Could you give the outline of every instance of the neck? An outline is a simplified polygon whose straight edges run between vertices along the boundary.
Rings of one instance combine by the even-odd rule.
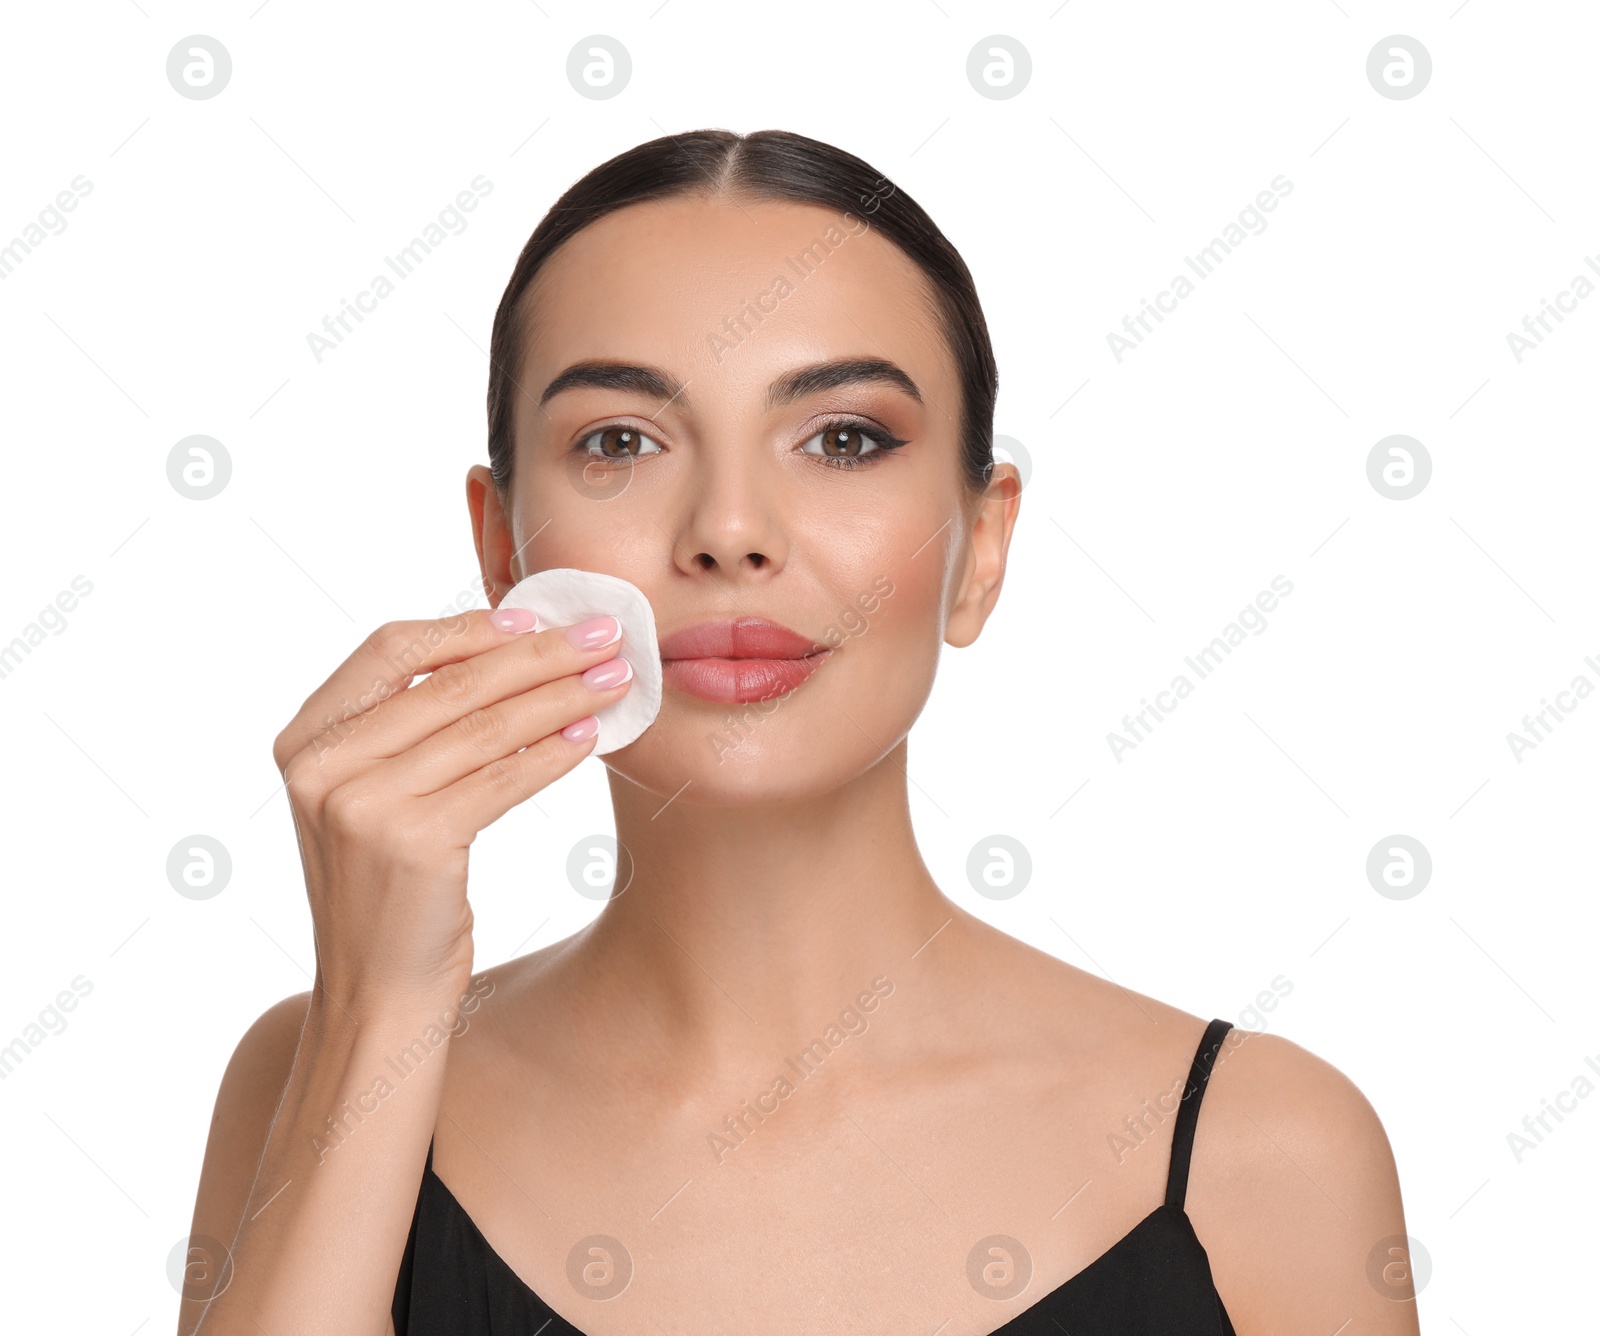
[[[699,807],[687,791],[669,801],[611,772],[621,881],[632,864],[632,879],[575,943],[601,1015],[622,1013],[642,1043],[659,1043],[668,1052],[693,1054],[700,1069],[744,1066],[752,1057],[812,1038],[883,976],[898,986],[927,973],[927,961],[912,956],[954,916],[965,917],[938,889],[920,856],[909,819],[904,742],[844,786],[817,796],[753,806]]]

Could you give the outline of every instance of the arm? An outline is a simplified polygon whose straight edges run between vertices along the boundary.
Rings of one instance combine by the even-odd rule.
[[[190,1258],[180,1310],[178,1336],[193,1336],[205,1306],[203,1299],[192,1297],[210,1289],[226,1259],[207,1241],[214,1241],[229,1249],[237,1231],[273,1118],[290,1073],[311,994],[302,993],[280,1001],[260,1016],[241,1038],[225,1070],[214,1106],[190,1230]]]
[[[335,1007],[304,992],[270,1007],[240,1040],[221,1083],[200,1180],[191,1233],[190,1280],[180,1309],[179,1336],[229,1332],[340,1330],[393,1332],[388,1313],[439,1099],[446,1062],[443,1047],[380,1098],[371,1093],[390,1056],[404,1050],[430,1023],[449,1033],[439,1015],[418,1014],[412,1027],[374,1018],[359,1029]],[[258,1265],[227,1269],[238,1255],[258,1260]],[[208,1305],[205,1298],[219,1279],[226,1281],[222,1293]],[[272,1284],[274,1275],[293,1277],[292,1285]],[[343,1120],[330,1132],[327,1117]]]
[[[605,646],[557,628],[537,632],[531,613],[500,621],[478,611],[430,622],[389,623],[377,630],[311,695],[274,743],[273,757],[285,781],[312,913],[318,972],[312,993],[269,1010],[241,1041],[222,1084],[196,1205],[192,1256],[179,1336],[381,1335],[389,1327],[393,1293],[443,1088],[449,1037],[458,1027],[473,955],[467,885],[468,850],[480,830],[578,764],[594,747],[593,729],[564,730],[621,697],[629,683],[591,688],[580,673],[610,657],[622,631],[615,618],[599,627],[615,635]]]

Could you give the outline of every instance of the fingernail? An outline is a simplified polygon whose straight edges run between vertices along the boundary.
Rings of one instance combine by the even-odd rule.
[[[537,615],[531,609],[517,608],[500,608],[491,612],[489,620],[494,627],[504,632],[523,632],[536,630],[538,626]]]
[[[592,714],[567,726],[561,730],[562,736],[570,741],[577,742],[587,741],[597,733],[599,726],[598,718]]]
[[[605,690],[625,683],[633,678],[633,670],[627,660],[619,657],[610,660],[589,669],[581,675],[581,679],[586,686],[595,690]]]
[[[612,616],[602,616],[568,627],[566,634],[570,644],[579,649],[596,649],[619,639],[622,633],[619,620]]]

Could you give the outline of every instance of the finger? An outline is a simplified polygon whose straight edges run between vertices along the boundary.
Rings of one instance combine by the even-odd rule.
[[[506,758],[613,704],[629,691],[633,680],[631,665],[616,659],[597,664],[588,674],[570,674],[465,714],[407,751],[385,763],[395,768],[397,789],[415,798],[437,793],[490,764]],[[426,682],[413,690],[424,690]]]
[[[379,703],[405,688],[414,677],[503,642],[512,634],[495,629],[482,609],[447,618],[390,622],[376,628],[307,698],[274,742],[274,757],[281,773],[290,758],[320,739],[325,748],[342,740],[350,722],[374,710]]]
[[[290,757],[309,747],[320,764],[336,751],[341,770],[353,768],[364,760],[398,753],[447,725],[460,714],[567,672],[580,671],[610,656],[604,649],[580,650],[551,632],[507,632],[491,624],[488,610],[476,609],[451,618],[387,623],[373,632],[305,702],[274,744],[274,756],[281,773]],[[529,676],[527,640],[539,642],[531,657],[539,675]],[[412,678],[429,673],[421,696],[409,686]],[[486,657],[491,661],[488,677],[480,667],[462,668]]]
[[[615,656],[621,637],[620,624],[611,618],[614,635],[608,644],[589,647],[576,646],[567,634],[574,628],[555,627],[536,632],[511,635],[502,643],[469,657],[443,664],[425,680],[393,696],[363,722],[358,739],[352,739],[354,754],[375,760],[400,756],[435,735],[452,730],[463,718],[545,685],[570,678]]]
[[[556,731],[519,751],[492,761],[433,795],[439,821],[465,844],[505,813],[556,781],[592,753],[598,739],[598,734],[576,743]]]

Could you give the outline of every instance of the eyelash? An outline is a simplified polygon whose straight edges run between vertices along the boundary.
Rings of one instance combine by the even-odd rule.
[[[867,453],[855,456],[832,456],[801,451],[833,468],[854,469],[870,466],[892,451],[906,445],[908,441],[893,436],[881,429],[853,419],[835,419],[825,423],[804,444],[831,432],[852,431],[874,442],[875,448]],[[626,456],[606,456],[587,449],[587,442],[608,430],[626,430],[646,439],[655,440],[627,423],[613,423],[589,430],[574,446],[574,452],[587,455],[591,459],[619,465],[625,462]]]
[[[840,419],[825,423],[815,435],[820,436],[839,431],[853,431],[874,442],[877,448],[865,454],[853,457],[820,455],[812,456],[820,459],[828,466],[847,469],[861,468],[874,464],[894,450],[909,443],[880,429],[854,420]],[[806,444],[816,436],[807,439]]]

